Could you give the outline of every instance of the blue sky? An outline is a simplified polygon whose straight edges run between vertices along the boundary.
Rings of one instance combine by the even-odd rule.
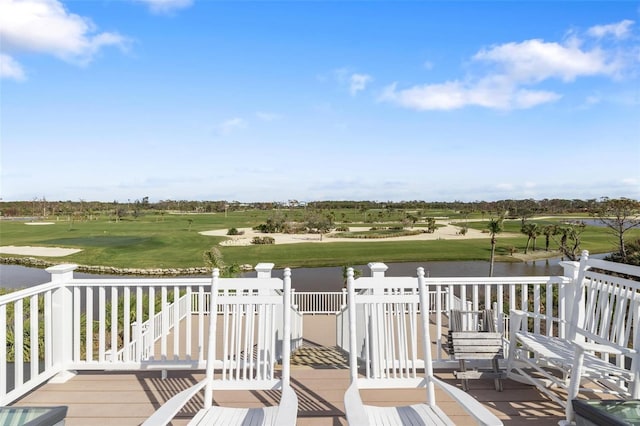
[[[76,0],[0,0],[0,101],[1,179],[0,196],[4,200],[97,200],[172,199],[266,201],[348,199],[454,201],[561,198],[640,197],[640,3],[623,1],[459,2],[336,1]]]

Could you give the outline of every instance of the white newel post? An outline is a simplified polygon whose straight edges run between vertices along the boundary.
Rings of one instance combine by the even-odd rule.
[[[372,262],[368,264],[368,266],[371,272],[371,278],[385,278],[385,273],[388,268],[386,264],[379,262]],[[382,289],[375,288],[372,294],[382,294],[384,290]]]
[[[389,267],[385,264],[380,262],[372,262],[368,264],[368,266],[371,272],[371,277],[376,278],[381,278],[385,276],[386,269],[387,271]]]
[[[564,316],[560,316],[560,319],[569,321],[575,317],[573,311],[576,307],[582,310],[576,318],[580,318],[579,321],[584,317],[584,306],[578,302],[582,296],[581,289],[582,287],[579,281],[581,263],[586,261],[588,257],[588,251],[584,250],[581,254],[581,262],[573,261],[564,261],[559,263],[563,268],[563,275],[571,280],[570,284],[564,286],[565,291],[559,295],[559,308],[564,306]],[[564,332],[561,337],[567,337],[571,338],[572,330],[568,330],[564,327],[565,321],[561,323],[560,333]],[[569,335],[566,334],[568,331]]]
[[[64,284],[73,280],[73,272],[78,266],[74,264],[61,264],[46,269],[51,275],[51,282],[60,286],[52,291],[52,307],[51,311],[52,333],[52,363],[62,371],[49,382],[58,383],[65,382],[76,373],[67,371],[67,366],[72,360],[73,349],[72,344],[73,340],[73,296],[72,289]]]
[[[274,266],[274,263],[258,263],[255,267],[255,269],[257,273],[257,278],[260,279],[270,279],[271,277],[272,270]],[[259,290],[259,294],[264,294],[262,290]]]
[[[271,273],[274,266],[274,263],[259,263],[254,268],[257,272],[257,278],[262,279],[266,279],[271,278]]]

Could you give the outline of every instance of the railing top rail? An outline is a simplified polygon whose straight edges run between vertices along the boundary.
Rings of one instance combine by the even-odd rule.
[[[601,269],[603,270],[620,273],[632,276],[640,276],[640,267],[633,265],[626,264],[615,262],[607,261],[599,259],[589,258],[586,263],[588,267]]]
[[[50,282],[19,290],[0,296],[0,305],[17,301],[24,298],[40,294],[53,289],[59,288],[63,286],[61,283],[55,283]]]
[[[219,278],[218,290],[237,290],[252,289],[267,290],[265,289],[274,290],[282,290],[284,286],[283,280],[279,278]]]
[[[433,277],[425,278],[425,284],[430,285],[453,285],[486,284],[490,285],[501,284],[525,284],[566,283],[570,281],[570,278],[562,276],[518,276],[514,277]],[[418,286],[417,277],[360,277],[355,281],[354,286],[355,290],[370,288],[410,288]]]
[[[418,284],[417,277],[360,277],[354,281],[354,290],[376,288],[410,288],[414,287],[417,288]]]
[[[425,277],[425,283],[428,285],[442,284],[451,285],[484,284],[519,284],[554,283],[563,283],[570,282],[570,278],[562,276],[515,276],[511,277],[429,277]]]
[[[62,284],[67,285],[71,285],[80,287],[99,286],[108,286],[112,287],[137,285],[138,286],[146,286],[150,287],[155,286],[178,285],[188,286],[197,285],[211,285],[211,277],[185,278],[153,278],[139,277],[137,278],[75,278]]]

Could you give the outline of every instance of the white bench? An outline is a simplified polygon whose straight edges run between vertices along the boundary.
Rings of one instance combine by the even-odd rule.
[[[567,298],[571,308],[568,312],[567,321],[560,320],[554,329],[561,334],[563,327],[566,331],[565,338],[530,332],[530,326],[537,317],[533,314],[522,311],[512,311],[510,317],[510,340],[507,370],[510,377],[523,380],[535,386],[553,400],[565,407],[567,421],[572,422],[574,417],[571,400],[586,392],[612,394],[622,399],[638,399],[640,395],[640,363],[637,355],[640,347],[640,267],[588,258],[588,252],[583,251],[577,277],[573,282],[574,296]],[[559,388],[564,389],[566,395],[556,392]],[[537,320],[547,319],[547,316],[538,315]]]

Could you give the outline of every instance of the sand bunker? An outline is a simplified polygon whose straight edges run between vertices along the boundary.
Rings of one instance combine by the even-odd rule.
[[[31,256],[54,257],[61,257],[70,255],[82,251],[81,249],[74,249],[55,247],[45,247],[23,246],[0,246],[0,254],[7,254]]]
[[[203,235],[227,237],[231,239],[219,243],[224,246],[239,246],[250,245],[253,238],[257,236],[260,237],[268,236],[275,239],[275,244],[310,243],[355,242],[368,242],[366,243],[389,241],[413,241],[447,239],[466,239],[489,238],[489,234],[473,229],[468,229],[467,235],[460,235],[461,228],[450,223],[446,222],[433,233],[424,233],[416,235],[373,239],[353,238],[336,238],[331,236],[331,234],[324,234],[322,237],[318,234],[288,234],[274,233],[266,234],[255,231],[250,228],[242,228],[237,230],[244,232],[243,235],[231,236],[227,235],[227,229],[223,229],[199,232]],[[351,232],[368,231],[371,227],[350,227]]]
[[[56,223],[52,222],[27,222],[24,224],[29,225],[53,225]]]

